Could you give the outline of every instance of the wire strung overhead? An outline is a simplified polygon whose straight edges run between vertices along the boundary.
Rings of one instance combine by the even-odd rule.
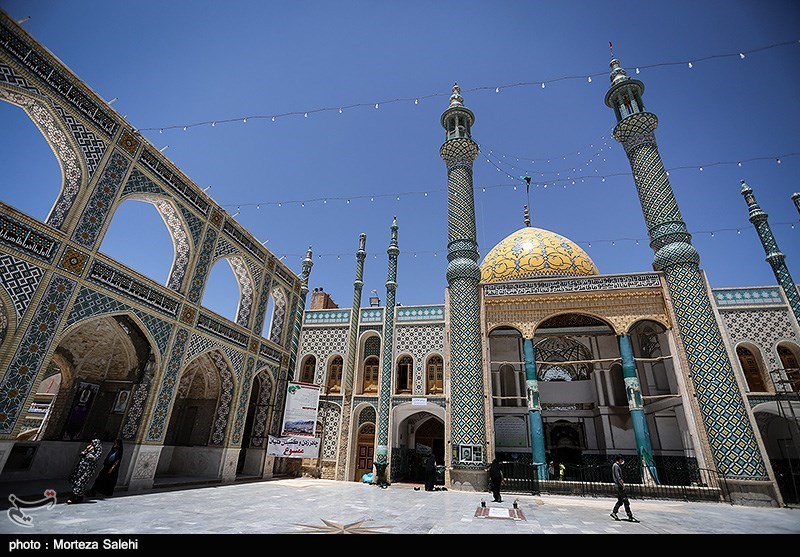
[[[191,128],[209,125],[215,127],[220,124],[239,123],[245,124],[250,120],[268,120],[274,122],[278,119],[295,116],[300,116],[307,118],[312,114],[327,112],[337,112],[341,114],[346,110],[368,107],[378,109],[382,105],[398,103],[412,103],[416,106],[423,100],[439,97],[449,97],[451,92],[444,92],[402,97],[378,101],[351,103],[334,106],[284,112],[280,113],[249,115],[231,118],[210,119],[191,123],[139,128],[138,131],[157,131],[162,134],[165,130],[172,130],[181,129],[186,132]],[[800,45],[800,40],[791,40],[772,44],[752,49],[697,57],[686,60],[661,62],[657,63],[635,66],[635,73],[639,74],[642,69],[649,69],[683,65],[691,69],[698,62],[735,57],[744,60],[748,54],[774,49],[790,45]],[[499,94],[502,90],[521,87],[536,86],[543,89],[549,84],[565,81],[576,80],[592,83],[592,78],[608,75],[608,70],[587,74],[563,76],[550,79],[520,82],[494,86],[487,85],[470,88],[462,89],[462,93],[486,91],[493,91]]]
[[[427,197],[433,193],[446,191],[446,188],[434,188],[427,190],[408,191],[387,193],[361,194],[344,196],[319,197],[306,199],[295,199],[275,201],[268,200],[221,204],[222,208],[231,208],[235,207],[237,211],[247,207],[254,207],[258,208],[271,206],[282,207],[286,205],[299,205],[304,208],[308,204],[320,203],[325,205],[331,202],[343,202],[348,206],[352,201],[368,200],[373,203],[376,199],[387,198],[393,198],[399,201],[405,198],[417,196]],[[741,167],[746,163],[758,161],[773,161],[777,164],[781,164],[782,159],[800,156],[800,152],[792,152],[778,155],[751,157],[733,161],[717,161],[700,164],[676,166],[666,169],[667,173],[678,170],[697,170],[701,172],[706,168],[727,165],[736,165]],[[532,186],[546,188],[550,185],[576,185],[578,180],[583,182],[587,179],[599,180],[604,183],[607,178],[632,175],[631,171],[621,172],[570,175],[562,178],[558,176],[540,181],[531,182]],[[517,188],[520,184],[527,185],[525,178],[531,175],[515,176],[501,168],[500,163],[494,161],[487,157],[487,161],[514,182],[482,186],[475,186],[475,191],[479,187],[484,194],[488,189],[507,188]]]

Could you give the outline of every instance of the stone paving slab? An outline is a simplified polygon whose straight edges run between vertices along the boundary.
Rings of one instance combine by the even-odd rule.
[[[232,484],[171,491],[120,495],[76,505],[57,504],[52,508],[27,510],[34,527],[28,528],[12,523],[5,510],[0,517],[0,534],[87,534],[216,533],[279,534],[352,532],[406,534],[533,534],[538,533],[581,534],[800,534],[800,509],[747,507],[718,503],[641,500],[631,500],[633,512],[642,523],[616,522],[608,515],[616,499],[567,496],[504,495],[504,503],[491,503],[488,494],[453,491],[418,492],[406,485],[395,485],[385,489],[361,483],[295,478],[240,484]],[[511,508],[516,498],[527,520],[493,519],[474,517],[482,498],[489,507]]]

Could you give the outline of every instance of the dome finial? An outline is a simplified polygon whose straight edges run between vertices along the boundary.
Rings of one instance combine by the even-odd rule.
[[[450,98],[450,107],[457,106],[463,106],[463,98],[460,93],[460,87],[456,81],[452,89],[452,94]]]
[[[610,80],[612,85],[615,85],[620,82],[630,79],[627,75],[625,70],[620,65],[620,61],[613,57],[610,63],[611,70],[610,75]]]
[[[531,227],[530,213],[529,210],[528,205],[524,205],[524,222],[526,227]]]

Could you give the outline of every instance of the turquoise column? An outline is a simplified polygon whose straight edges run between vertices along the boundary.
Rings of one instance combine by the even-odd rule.
[[[378,407],[378,423],[376,457],[374,464],[376,469],[376,477],[374,483],[381,485],[387,484],[386,469],[389,464],[388,441],[391,398],[391,379],[393,363],[393,335],[395,306],[397,265],[398,256],[400,251],[398,247],[398,229],[396,216],[391,224],[391,238],[388,252],[388,266],[386,286],[386,304],[384,310],[384,316],[382,358]]]
[[[708,292],[708,282],[699,267],[699,254],[691,243],[691,237],[683,220],[656,143],[655,132],[659,122],[656,115],[645,110],[642,98],[644,83],[628,77],[615,58],[611,63],[611,85],[605,96],[605,104],[614,109],[617,120],[613,135],[623,146],[627,154],[655,257],[653,264],[654,269],[663,273],[675,312],[677,329],[683,342],[689,372],[712,455],[718,470],[728,477],[743,480],[764,480],[768,478],[765,460],[758,445],[749,414],[730,361]],[[747,489],[761,489],[749,485]]]
[[[768,214],[761,209],[756,200],[752,189],[741,179],[742,188],[741,192],[748,206],[750,222],[754,225],[766,254],[766,260],[772,268],[774,274],[786,297],[798,324],[800,324],[800,296],[785,262],[785,256],[779,249],[768,222]]]
[[[539,481],[548,479],[543,424],[539,394],[533,340],[525,338],[523,344],[523,348],[526,378],[526,388],[532,452],[532,461],[536,468]]]
[[[642,469],[643,477],[646,467],[655,482],[658,483],[658,478],[653,459],[650,436],[643,405],[640,386],[636,372],[631,342],[629,335],[619,335],[618,341],[622,363],[623,374],[629,406],[633,424],[639,464]]]

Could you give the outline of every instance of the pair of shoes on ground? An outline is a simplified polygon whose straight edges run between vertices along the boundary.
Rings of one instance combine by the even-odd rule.
[[[502,499],[493,499],[493,502],[502,502]]]
[[[628,521],[631,522],[638,523],[640,522],[637,518],[632,515],[628,515]],[[621,520],[616,512],[613,512],[609,514],[614,520],[619,521]]]

